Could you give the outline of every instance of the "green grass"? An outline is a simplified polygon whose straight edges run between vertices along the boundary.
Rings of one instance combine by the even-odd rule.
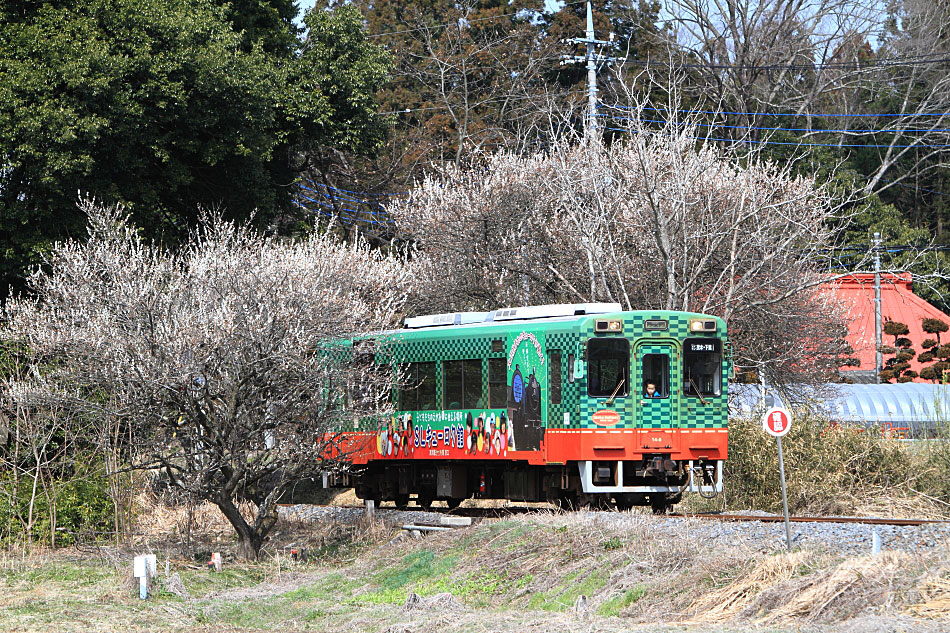
[[[610,572],[605,569],[595,568],[585,576],[577,580],[581,576],[581,572],[574,572],[565,577],[563,583],[550,591],[538,593],[532,596],[528,603],[528,608],[559,612],[572,608],[577,598],[582,595],[592,596],[605,586]]]
[[[381,604],[394,604],[404,601],[409,592],[419,585],[425,586],[425,582],[433,578],[447,577],[459,560],[459,555],[451,554],[440,557],[428,549],[409,554],[402,559],[402,563],[379,572],[372,577],[372,583],[377,586],[378,590],[358,595],[353,600],[358,603]]]
[[[646,593],[646,588],[642,584],[637,586],[607,600],[600,605],[597,610],[597,614],[606,617],[614,617],[618,616],[622,610],[642,598]]]

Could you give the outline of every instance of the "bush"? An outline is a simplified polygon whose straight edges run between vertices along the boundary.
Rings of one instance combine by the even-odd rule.
[[[114,506],[108,495],[108,483],[105,477],[98,473],[86,473],[67,479],[57,479],[52,482],[55,493],[52,505],[40,486],[37,490],[33,510],[33,524],[29,536],[25,532],[23,521],[27,518],[33,486],[32,477],[22,477],[16,485],[8,473],[0,479],[0,543],[8,543],[21,540],[49,543],[55,527],[56,545],[68,545],[74,543],[77,533],[109,531],[113,528]],[[55,526],[52,525],[53,517],[51,510],[55,510]]]
[[[896,441],[882,438],[876,429],[866,429],[860,426],[831,424],[819,418],[804,416],[796,419],[791,430],[783,439],[786,478],[790,513],[841,514],[852,512],[858,503],[873,490],[905,483],[912,478],[915,468],[911,458]],[[724,466],[724,481],[727,505],[733,509],[755,509],[776,512],[782,511],[777,451],[774,439],[763,431],[758,420],[730,420],[729,437],[729,457]]]

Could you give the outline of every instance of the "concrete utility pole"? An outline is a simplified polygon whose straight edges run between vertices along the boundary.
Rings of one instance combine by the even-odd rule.
[[[610,63],[621,59],[600,54],[596,51],[598,46],[605,47],[613,44],[614,34],[611,33],[608,41],[598,40],[595,37],[591,4],[587,1],[586,8],[586,23],[585,38],[569,38],[563,42],[586,46],[586,54],[582,56],[570,55],[562,55],[561,65],[577,63],[585,63],[587,71],[587,91],[588,103],[585,121],[585,131],[587,135],[592,135],[597,128],[596,115],[598,98],[597,75],[597,63]]]
[[[874,263],[874,294],[875,326],[875,383],[881,383],[880,374],[882,367],[882,316],[881,293],[881,285],[880,270],[881,266],[880,255],[880,232],[875,232],[873,241]]]

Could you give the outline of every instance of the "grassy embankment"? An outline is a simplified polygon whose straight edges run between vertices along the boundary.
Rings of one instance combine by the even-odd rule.
[[[216,574],[187,559],[170,559],[170,572],[178,573],[188,596],[171,593],[174,583],[164,577],[164,555],[159,551],[160,577],[154,599],[139,601],[130,578],[130,555],[112,551],[82,556],[73,551],[45,557],[3,558],[0,568],[0,631],[159,631],[304,630],[411,631],[464,630],[481,631],[656,630],[658,623],[692,631],[757,628],[765,631],[836,630],[842,625],[875,627],[883,623],[899,623],[905,630],[944,631],[950,616],[950,549],[945,545],[926,554],[887,553],[877,557],[846,557],[816,548],[781,554],[778,542],[750,546],[710,541],[697,527],[636,513],[624,515],[619,522],[606,522],[595,514],[569,515],[535,515],[497,521],[419,539],[393,538],[395,531],[384,527],[359,531],[337,530],[331,538],[316,539],[313,564],[290,564],[285,555],[254,564],[227,563],[224,573]],[[297,538],[305,537],[306,526],[298,526]],[[407,607],[407,597],[420,596]]]

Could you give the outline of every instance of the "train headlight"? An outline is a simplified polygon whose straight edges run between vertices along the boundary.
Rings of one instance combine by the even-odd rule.
[[[691,319],[689,325],[690,332],[716,332],[717,328],[716,320],[712,319]]]
[[[595,323],[595,332],[599,332],[618,333],[623,331],[622,320],[597,320]]]

